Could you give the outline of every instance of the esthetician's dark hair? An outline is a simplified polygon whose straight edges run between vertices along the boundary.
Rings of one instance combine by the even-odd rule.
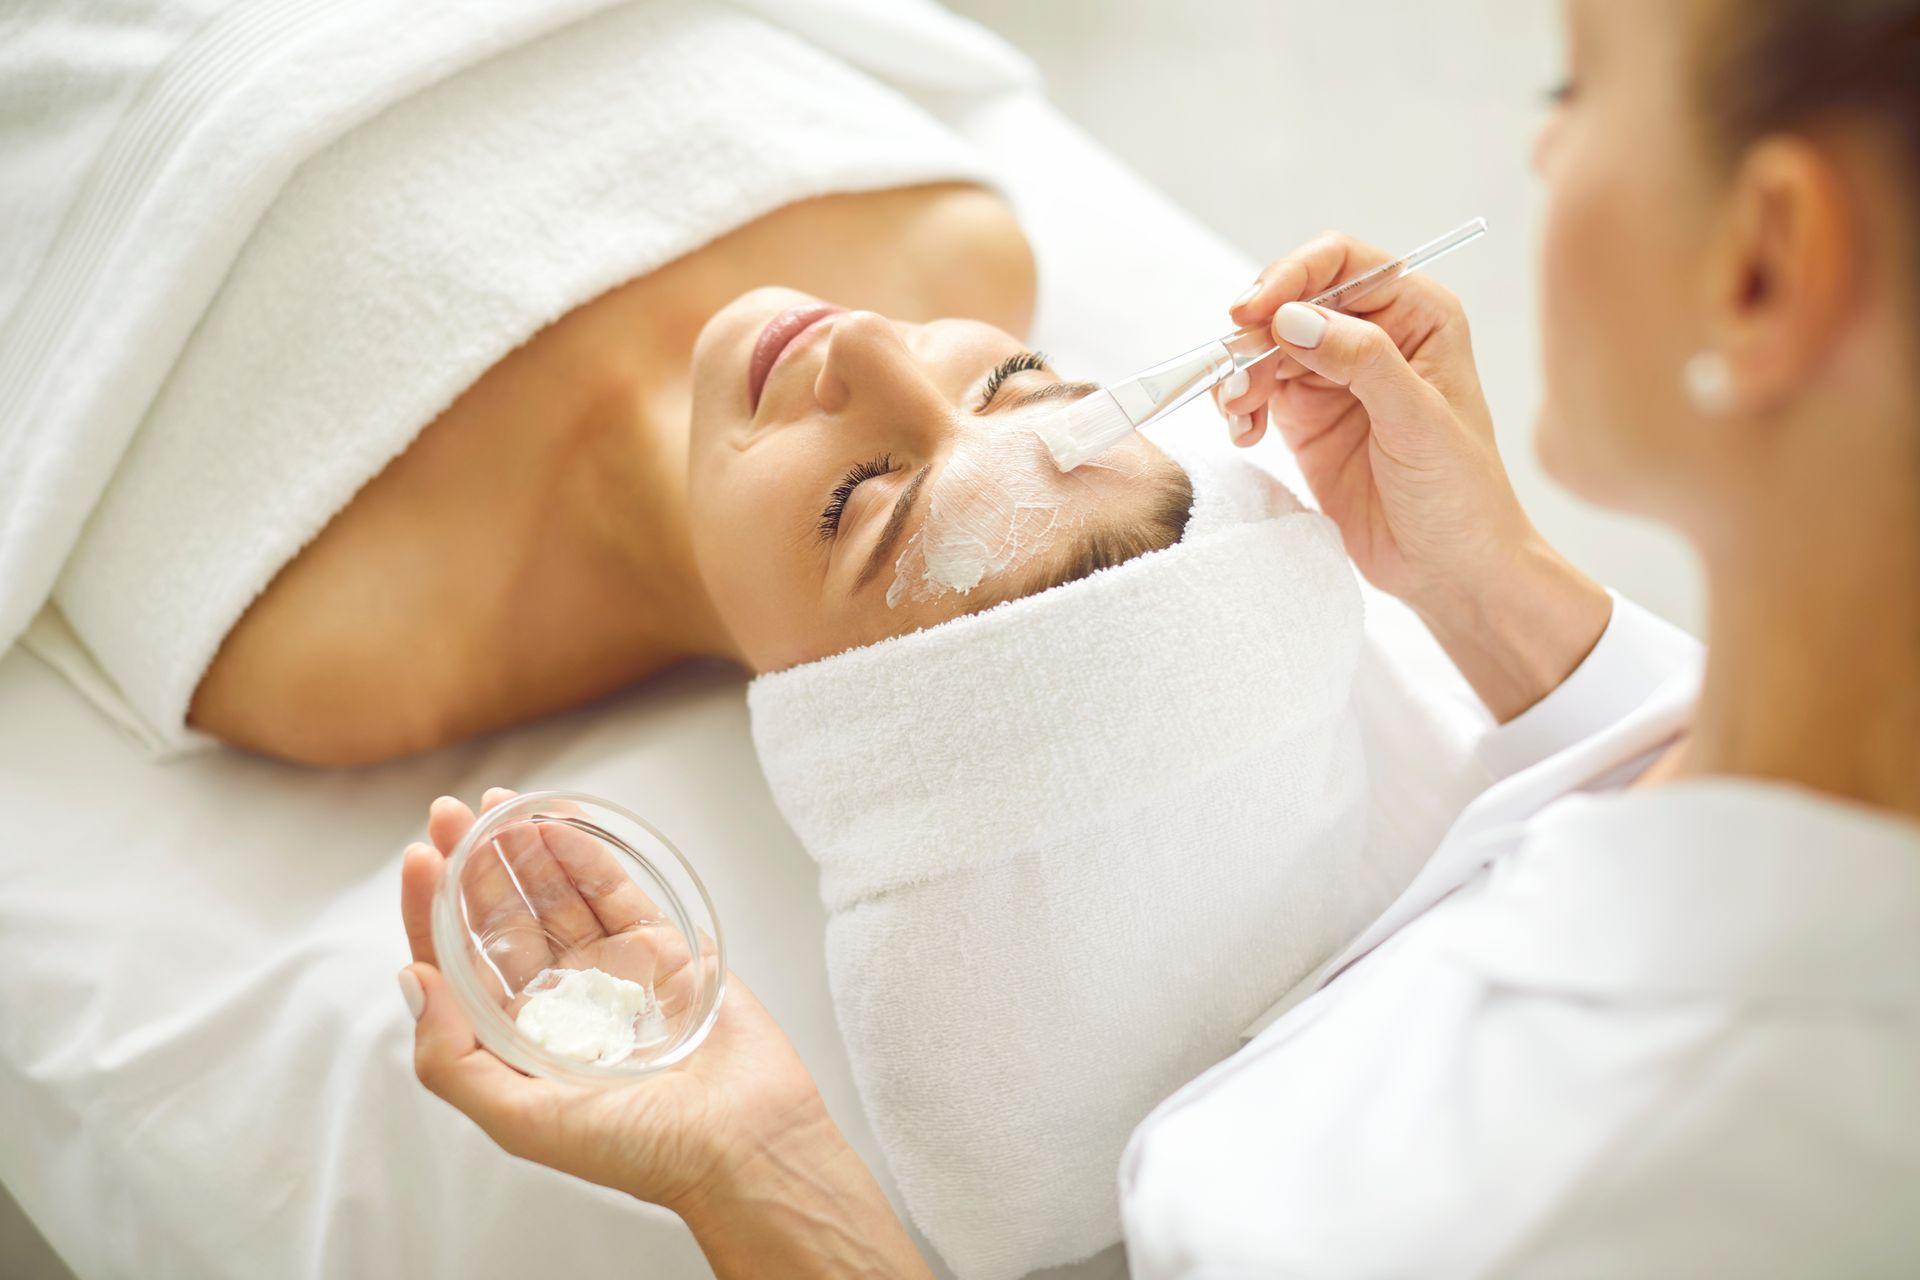
[[[1920,251],[1920,0],[1718,0],[1700,46],[1704,60],[1698,86],[1709,125],[1723,151],[1732,156],[1756,138],[1828,120],[1854,121],[1880,131],[1899,152],[1899,174],[1905,190],[1911,246]],[[1914,434],[1915,467],[1920,470],[1920,431]],[[1920,293],[1920,278],[1910,284]]]
[[[1698,86],[1707,120],[1729,154],[1767,133],[1803,128],[1822,119],[1852,118],[1888,131],[1889,139],[1900,147],[1916,233],[1920,233],[1920,0],[1718,0],[1699,44],[1703,64]]]

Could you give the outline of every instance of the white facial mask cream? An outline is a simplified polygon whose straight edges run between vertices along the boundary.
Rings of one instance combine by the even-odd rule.
[[[543,969],[524,990],[528,997],[514,1021],[519,1034],[555,1055],[575,1061],[607,1066],[618,1064],[638,1049],[666,1039],[666,1025],[651,988],[596,969]]]
[[[896,575],[885,597],[889,607],[933,600],[950,593],[967,594],[986,581],[1031,562],[1064,532],[1085,523],[1096,507],[1092,472],[1131,477],[1146,473],[1143,446],[1136,443],[1110,449],[1101,457],[1065,474],[1059,471],[1028,419],[1003,422],[988,419],[957,441],[932,486],[922,527],[912,535],[896,563]]]

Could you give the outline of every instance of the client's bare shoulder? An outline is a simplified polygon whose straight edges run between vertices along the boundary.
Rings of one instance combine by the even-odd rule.
[[[599,536],[608,510],[626,511],[635,536],[657,535],[664,553],[678,534],[670,513],[646,502],[649,465],[642,440],[632,438],[628,388],[612,377],[595,392],[577,374],[582,312],[575,312],[497,364],[425,429],[285,566],[229,633],[192,699],[190,723],[236,746],[308,764],[359,764],[420,752],[589,699],[675,660],[655,613],[667,603],[648,597],[646,575],[615,561],[609,539]]]

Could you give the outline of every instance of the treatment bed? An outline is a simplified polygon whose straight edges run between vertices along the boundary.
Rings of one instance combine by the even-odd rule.
[[[703,875],[726,927],[732,962],[792,1037],[853,1144],[888,1179],[855,1094],[827,990],[815,868],[776,813],[753,757],[741,674],[721,665],[689,665],[585,710],[409,761],[358,770],[305,770],[219,749],[157,764],[39,657],[17,645],[0,658],[0,797],[9,837],[0,843],[0,1179],[78,1276],[229,1278],[639,1274],[659,1280],[708,1274],[689,1236],[671,1214],[508,1157],[412,1078],[409,1025],[393,977],[407,956],[397,914],[399,850],[422,835],[426,802],[445,792],[474,801],[486,785],[571,788],[616,797],[671,835]],[[1040,258],[1042,294],[1035,342],[1072,376],[1111,377],[1217,331],[1253,265],[1120,166],[1036,95],[1022,91],[953,123],[999,163]],[[1392,823],[1410,846],[1443,824],[1484,779],[1471,755],[1484,716],[1410,614],[1371,592],[1362,713],[1375,777],[1392,778]],[[1078,1276],[1120,1275],[1118,1249],[1069,1270]],[[1270,438],[1255,454],[1299,489],[1288,458]]]

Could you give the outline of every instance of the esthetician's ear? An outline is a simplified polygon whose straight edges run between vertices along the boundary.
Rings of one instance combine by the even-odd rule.
[[[1867,204],[1855,184],[1871,177],[1865,172],[1848,173],[1828,148],[1798,135],[1767,138],[1749,148],[1732,183],[1725,234],[1709,260],[1706,345],[1728,361],[1736,408],[1761,411],[1795,395],[1828,359],[1856,309],[1862,288],[1861,230],[1869,225]]]

